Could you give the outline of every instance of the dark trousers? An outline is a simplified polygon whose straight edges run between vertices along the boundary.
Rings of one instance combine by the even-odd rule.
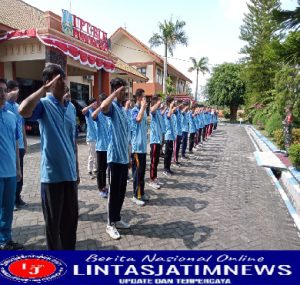
[[[76,181],[64,181],[66,182],[54,183],[42,183],[41,188],[42,206],[46,227],[46,233],[47,245],[49,250],[75,250],[77,225],[78,223],[78,189]]]
[[[141,199],[144,194],[145,181],[146,161],[146,153],[134,153],[132,154],[133,160],[132,166],[133,172],[133,183],[134,197]]]
[[[178,162],[179,151],[180,149],[181,144],[182,136],[177,135],[175,140],[174,143],[174,161],[177,162]]]
[[[124,200],[126,191],[127,184],[128,168],[128,164],[113,163],[109,163],[110,179],[110,184],[108,202],[108,225],[112,225],[111,224],[121,220],[121,216],[120,214]]]
[[[152,181],[156,179],[157,177],[157,169],[159,161],[161,146],[160,144],[150,144],[150,156],[151,160],[150,167],[150,178]]]
[[[201,127],[198,131],[198,143],[201,143],[202,141],[202,133],[203,129]]]
[[[22,177],[21,180],[17,182],[16,191],[16,195],[15,204],[19,204],[21,199],[21,195],[23,184],[23,169],[24,161],[25,149],[20,148],[19,151],[20,166],[21,170]]]
[[[213,129],[213,124],[212,122],[209,126],[208,136],[209,134],[209,137],[212,133]]]
[[[217,128],[218,123],[216,122],[215,121],[213,129],[216,130]]]
[[[188,132],[183,132],[182,135],[182,148],[181,152],[182,156],[185,156],[187,147],[188,137]]]
[[[106,187],[106,179],[107,161],[107,151],[98,151],[96,152],[97,156],[97,184],[99,191],[104,190],[102,189]]]
[[[205,141],[206,140],[207,126],[205,125],[203,129],[202,136],[202,141]]]
[[[170,171],[171,162],[172,158],[173,150],[173,141],[171,140],[166,140],[165,143],[165,148],[164,165],[164,170]]]
[[[189,137],[189,151],[191,152],[193,149],[194,145],[195,133],[191,133]]]
[[[4,244],[8,242],[12,239],[12,228],[13,214],[15,199],[15,193],[17,180],[16,177],[11,177],[7,178],[0,178],[0,245]]]

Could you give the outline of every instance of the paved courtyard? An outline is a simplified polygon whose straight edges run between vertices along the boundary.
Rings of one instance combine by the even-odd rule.
[[[226,125],[219,128],[200,151],[195,152],[197,156],[189,161],[184,163],[183,167],[174,169],[177,174],[168,180],[162,174],[162,159],[159,168],[159,176],[165,184],[160,190],[154,190],[146,184],[146,192],[152,196],[150,201],[145,207],[139,207],[131,203],[132,191],[132,183],[128,184],[122,217],[132,225],[131,230],[121,230],[122,239],[118,241],[112,241],[105,232],[106,222],[106,200],[99,198],[95,180],[89,180],[86,169],[88,148],[83,142],[79,147],[79,154],[81,174],[81,183],[79,189],[79,202],[80,214],[77,235],[77,249],[134,249],[141,250],[154,249],[158,250],[181,249],[218,249],[222,250],[245,249],[300,249],[300,239],[296,228],[284,204],[266,172],[256,164],[253,155],[254,148],[244,128],[237,125]],[[25,243],[26,249],[46,249],[43,219],[40,200],[39,173],[40,153],[38,147],[32,147],[25,157],[23,198],[29,204],[22,210],[15,212],[13,227],[13,234],[16,241]],[[147,183],[149,175],[149,167],[147,167]]]

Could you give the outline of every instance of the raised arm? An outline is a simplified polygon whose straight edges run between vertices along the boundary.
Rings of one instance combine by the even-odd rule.
[[[144,97],[141,102],[141,107],[139,112],[136,118],[136,120],[139,124],[141,122],[144,116],[144,113],[147,106],[146,98]]]
[[[159,99],[156,104],[153,105],[150,109],[151,113],[153,113],[158,109],[161,104],[161,100]]]
[[[124,88],[124,86],[122,86],[115,91],[109,96],[104,100],[100,106],[102,110],[103,113],[108,113],[110,109],[110,107],[114,99],[115,99],[119,92],[123,90]]]
[[[82,110],[82,114],[85,115],[88,111],[90,109],[93,107],[94,103],[90,104],[90,105],[83,108]]]
[[[59,74],[52,80],[46,84],[44,85],[38,90],[32,94],[24,100],[22,102],[19,107],[19,111],[20,115],[26,118],[28,118],[32,116],[33,111],[41,98],[43,97],[50,88],[54,82],[55,82],[59,79],[61,75]]]

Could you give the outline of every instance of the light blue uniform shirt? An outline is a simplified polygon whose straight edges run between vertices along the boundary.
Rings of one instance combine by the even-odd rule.
[[[200,128],[203,128],[204,126],[203,115],[201,112],[198,116]]]
[[[5,105],[0,110],[0,178],[16,177],[16,142],[19,138],[18,125],[18,120],[16,116],[13,112],[9,111]]]
[[[16,115],[18,122],[17,120],[19,138],[18,141],[18,145],[19,149],[23,149],[25,148],[24,143],[23,130],[24,122],[24,118],[20,115],[18,110],[19,106],[19,104],[15,102],[9,101],[8,100],[5,104],[5,105],[7,109],[8,110],[12,112]]]
[[[93,109],[89,109],[85,115],[86,125],[87,123],[87,128],[86,141],[89,142],[95,142],[97,139],[96,126],[92,118],[92,114],[94,110]]]
[[[196,132],[196,128],[194,119],[191,111],[188,112],[189,124],[189,131],[190,135],[191,133],[195,133]]]
[[[182,124],[182,131],[184,132],[188,132],[189,125],[188,124],[188,114],[187,112],[183,112],[182,115],[182,122],[181,120]]]
[[[55,183],[67,181],[77,181],[76,160],[76,143],[75,139],[76,135],[76,110],[73,104],[69,101],[65,101],[63,106],[51,93],[47,93],[46,97],[42,98],[36,107],[31,118],[33,120],[38,120],[40,129],[41,139],[41,183]]]
[[[182,119],[182,114],[180,110],[177,110],[175,114],[176,118],[176,132],[177,136],[182,136],[182,127],[181,123]]]
[[[171,117],[171,119],[173,126],[175,138],[176,138],[177,134],[178,136],[177,129],[177,121],[175,113],[173,113]]]
[[[209,119],[208,114],[206,111],[204,114],[204,120],[205,126],[208,125],[209,125]]]
[[[160,111],[158,110],[157,109],[154,113],[150,112],[150,144],[161,144],[162,142],[162,134],[160,120],[159,115]]]
[[[166,127],[164,119],[164,117],[161,113],[161,110],[159,109],[158,108],[157,113],[159,118],[160,124],[160,126],[162,134],[165,134],[166,132]]]
[[[107,151],[109,142],[109,121],[108,117],[104,116],[104,115],[101,111],[98,115],[98,116],[94,122],[95,123],[96,135],[96,151]]]
[[[107,162],[110,163],[129,164],[129,129],[126,111],[125,111],[124,107],[115,100],[114,100],[111,105],[108,113],[103,113],[110,118],[109,123],[109,140],[107,156]]]
[[[165,140],[172,141],[176,140],[175,139],[175,134],[173,122],[172,117],[168,118],[168,114],[170,110],[168,109],[167,109],[164,115],[164,119],[166,127]]]
[[[131,141],[132,149],[132,153],[147,153],[147,116],[146,111],[145,109],[144,115],[142,119],[139,123],[136,120],[137,116],[140,111],[140,106],[136,105],[132,110],[132,134]]]

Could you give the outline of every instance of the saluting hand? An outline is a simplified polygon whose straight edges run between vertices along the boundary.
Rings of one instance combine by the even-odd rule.
[[[141,107],[146,108],[147,106],[147,102],[145,97],[144,96],[141,102]]]
[[[47,91],[45,92],[49,91],[50,88],[61,76],[59,73],[56,77],[44,85],[44,89]]]

